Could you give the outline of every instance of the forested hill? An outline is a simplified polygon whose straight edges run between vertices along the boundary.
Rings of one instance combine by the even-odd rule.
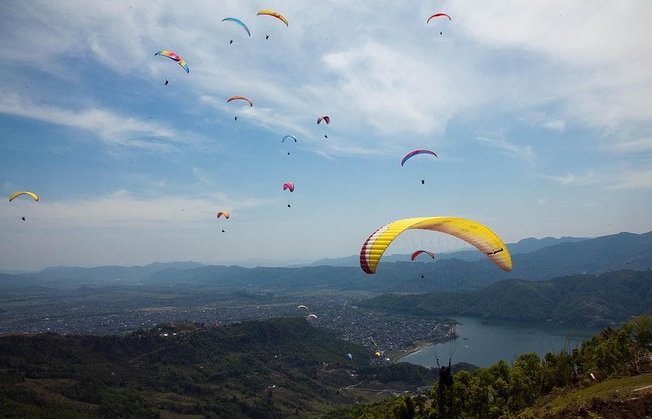
[[[415,365],[401,364],[371,367],[371,355],[365,348],[335,338],[331,332],[311,326],[303,317],[241,323],[223,327],[204,327],[194,324],[167,325],[122,336],[64,336],[52,334],[0,336],[0,404],[3,417],[135,417],[139,418],[196,415],[203,417],[249,417],[282,418],[290,416],[307,417],[328,411],[339,405],[352,405],[359,396],[340,389],[363,381],[383,387],[413,390],[433,382],[435,372]]]
[[[652,270],[638,271],[627,270],[608,273],[596,276],[590,275],[578,275],[543,281],[531,281],[512,279],[504,280],[477,291],[466,293],[432,293],[417,295],[402,295],[386,294],[359,303],[359,305],[379,310],[422,315],[465,315],[509,319],[523,321],[545,321],[562,322],[568,324],[603,326],[610,323],[619,323],[634,315],[645,314],[652,314]]]

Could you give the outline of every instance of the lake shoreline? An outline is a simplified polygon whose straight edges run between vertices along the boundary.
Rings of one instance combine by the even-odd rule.
[[[430,340],[421,340],[417,341],[411,346],[405,349],[391,351],[388,356],[392,362],[406,362],[400,360],[403,358],[416,353],[428,347],[452,341],[459,338],[457,331],[458,326],[462,323],[455,321],[445,338],[432,341]]]
[[[450,318],[455,324],[456,338],[435,342],[418,341],[413,347],[403,351],[396,351],[390,359],[394,362],[407,362],[430,368],[435,368],[437,358],[444,359],[452,359],[454,363],[464,362],[482,367],[488,367],[502,359],[507,362],[512,362],[519,356],[526,353],[534,352],[542,357],[548,352],[556,353],[560,350],[571,350],[600,331],[592,328],[574,327],[536,323],[526,323],[513,321],[493,320],[489,321],[483,318],[467,317],[460,316]]]

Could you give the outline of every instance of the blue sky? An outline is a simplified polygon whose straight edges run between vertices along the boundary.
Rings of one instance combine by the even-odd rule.
[[[233,0],[172,2],[103,1],[0,2],[0,34],[5,58],[0,72],[0,187],[5,197],[17,190],[32,190],[42,197],[38,203],[23,199],[0,203],[0,270],[31,270],[53,265],[137,265],[158,261],[193,260],[208,263],[278,264],[357,254],[365,238],[381,225],[403,217],[449,215],[470,218],[488,225],[508,243],[527,237],[596,236],[626,231],[641,233],[652,229],[652,38],[649,27],[652,5],[650,1],[482,1],[345,1],[306,2],[278,0],[271,2]],[[187,74],[173,61],[153,54],[166,48],[186,59],[191,72]],[[401,167],[401,157],[414,148],[433,149],[440,157],[418,156]],[[288,28],[275,18],[255,14],[265,8],[279,10],[289,21]],[[251,37],[231,22],[221,22],[224,17],[238,17],[251,28]],[[232,95],[248,96],[255,107],[225,100]],[[450,14],[452,20],[425,20],[436,11]],[[318,116],[331,115],[331,125],[316,125]],[[214,217],[222,208],[232,212],[228,221]],[[285,181],[295,182],[294,193],[281,190]],[[287,133],[298,137],[298,143],[280,142]]]

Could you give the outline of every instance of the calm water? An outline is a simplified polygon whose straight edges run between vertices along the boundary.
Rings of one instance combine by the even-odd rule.
[[[459,337],[455,340],[440,344],[428,346],[399,360],[429,367],[436,366],[437,356],[443,366],[451,356],[453,363],[462,362],[467,362],[480,367],[487,367],[494,364],[502,359],[510,363],[520,354],[531,352],[536,352],[541,356],[548,352],[557,352],[564,348],[571,350],[601,330],[596,328],[584,328],[546,324],[535,324],[464,317],[451,317],[461,323],[457,328]]]

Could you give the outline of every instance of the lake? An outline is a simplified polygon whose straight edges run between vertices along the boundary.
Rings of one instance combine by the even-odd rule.
[[[528,323],[467,317],[450,317],[460,323],[457,327],[458,338],[444,343],[426,346],[415,352],[398,360],[428,367],[436,366],[436,358],[443,366],[451,357],[453,363],[464,362],[470,363],[480,367],[488,367],[503,359],[509,364],[519,355],[530,352],[535,352],[542,356],[549,352],[558,352],[563,349],[571,350],[600,331],[600,328],[586,328],[544,323]]]

